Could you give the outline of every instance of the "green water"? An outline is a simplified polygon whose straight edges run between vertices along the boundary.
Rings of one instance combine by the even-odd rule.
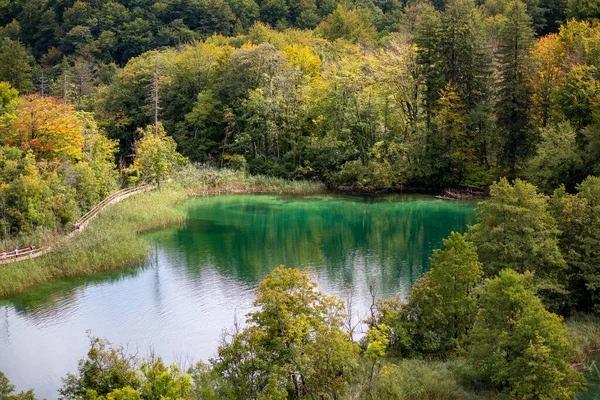
[[[223,196],[195,200],[185,205],[189,219],[185,225],[156,232],[147,236],[161,244],[164,249],[178,253],[184,252],[187,271],[191,276],[201,275],[204,266],[210,265],[222,274],[244,282],[257,283],[276,266],[282,264],[292,267],[311,270],[339,288],[347,288],[349,293],[365,280],[375,284],[381,295],[392,295],[399,291],[405,293],[428,267],[428,259],[431,253],[452,230],[465,231],[468,224],[474,223],[474,202],[446,202],[428,197],[395,196],[371,198],[341,197],[324,197],[247,196]]]
[[[587,391],[582,393],[578,393],[577,400],[600,400],[600,353],[594,353],[588,357],[585,363],[586,365]]]
[[[144,235],[154,244],[145,264],[133,268],[83,279],[56,281],[0,303],[0,368],[20,390],[34,388],[38,396],[54,399],[61,384],[60,378],[76,370],[78,361],[88,350],[86,330],[142,354],[152,349],[169,363],[174,361],[187,365],[194,361],[205,360],[214,354],[223,328],[231,327],[236,317],[241,320],[252,309],[253,291],[263,277],[279,264],[311,271],[323,291],[351,301],[355,322],[365,317],[371,302],[370,287],[374,287],[379,298],[407,292],[415,281],[429,268],[428,259],[432,252],[451,231],[464,232],[475,220],[473,202],[447,202],[423,196],[391,196],[372,198],[338,196],[304,197],[237,195],[194,199],[181,205],[189,216],[187,222]]]

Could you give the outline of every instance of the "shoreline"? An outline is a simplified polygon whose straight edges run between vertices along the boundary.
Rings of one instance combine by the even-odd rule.
[[[112,205],[97,216],[87,229],[66,240],[58,240],[52,252],[41,257],[26,260],[16,263],[0,265],[0,300],[20,294],[36,286],[60,279],[79,278],[110,271],[127,268],[143,261],[149,244],[140,234],[184,221],[186,216],[174,206],[193,197],[217,196],[223,194],[275,194],[304,195],[329,194],[375,196],[385,194],[419,194],[433,196],[449,189],[428,187],[405,187],[394,189],[376,190],[346,187],[330,188],[319,182],[293,181],[263,176],[252,176],[240,171],[188,168],[177,175],[172,181],[161,189],[143,193]]]
[[[78,278],[129,267],[145,260],[150,243],[139,234],[184,221],[187,216],[180,210],[176,209],[176,205],[190,198],[232,193],[243,194],[263,193],[276,194],[320,194],[328,192],[323,185],[309,182],[297,181],[288,181],[260,176],[250,176],[240,172],[195,169],[185,171],[172,182],[161,189],[144,193],[140,196],[134,196],[111,206],[98,215],[85,230],[67,240],[58,241],[52,252],[41,257],[26,260],[16,263],[0,265],[0,300],[20,294],[33,287],[61,279]]]

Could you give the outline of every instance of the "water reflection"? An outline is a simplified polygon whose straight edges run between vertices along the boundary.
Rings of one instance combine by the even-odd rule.
[[[385,296],[399,291],[406,292],[428,267],[428,259],[432,250],[441,244],[441,239],[454,230],[463,232],[468,224],[474,222],[473,203],[449,203],[421,197],[393,196],[382,199],[362,199],[338,197],[312,198],[286,198],[266,196],[222,196],[202,200],[188,205],[189,219],[184,225],[155,233],[152,237],[167,251],[185,255],[185,264],[191,279],[201,276],[203,267],[217,268],[221,273],[246,282],[258,282],[276,265],[282,264],[315,271],[320,276],[336,282],[340,287],[352,288],[365,277],[374,280]]]
[[[393,196],[374,199],[344,197],[327,197],[223,196],[193,200],[185,204],[189,217],[188,222],[146,235],[155,245],[146,263],[139,267],[84,279],[61,281],[37,288],[0,304],[0,368],[19,389],[35,388],[38,396],[56,399],[61,376],[76,370],[77,362],[88,349],[86,329],[117,344],[125,344],[142,354],[152,348],[169,362],[185,359],[206,359],[214,353],[222,328],[231,326],[236,314],[240,320],[252,307],[253,289],[272,268],[280,264],[312,270],[323,291],[345,298],[352,297],[354,310],[365,313],[370,303],[369,285],[374,284],[380,296],[390,296],[399,291],[405,293],[427,268],[430,254],[452,230],[463,231],[474,221],[473,203],[444,202],[424,197]]]

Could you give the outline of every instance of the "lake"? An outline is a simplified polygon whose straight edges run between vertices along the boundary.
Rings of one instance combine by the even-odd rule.
[[[152,249],[145,264],[128,269],[81,279],[56,281],[0,302],[0,368],[20,391],[33,387],[38,397],[55,398],[63,376],[76,370],[78,360],[85,356],[89,346],[87,331],[144,356],[152,349],[170,363],[175,361],[184,365],[200,360],[206,360],[215,353],[223,329],[231,327],[236,319],[243,321],[246,313],[252,310],[253,292],[262,278],[280,264],[313,272],[322,292],[339,296],[352,304],[352,312],[356,321],[364,318],[372,301],[370,288],[375,288],[377,297],[390,297],[398,293],[405,294],[429,267],[428,258],[451,231],[463,232],[475,221],[474,202],[451,202],[423,196],[400,195],[376,197],[330,196],[303,197],[259,195],[229,195],[194,199],[182,204],[190,218],[184,223],[144,235],[152,242]]]

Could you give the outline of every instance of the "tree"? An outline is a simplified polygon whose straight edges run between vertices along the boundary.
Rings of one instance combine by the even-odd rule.
[[[419,2],[416,6],[416,18],[414,40],[417,47],[417,63],[423,67],[423,74],[425,82],[425,93],[424,104],[426,115],[426,119],[428,128],[432,122],[435,105],[439,96],[439,92],[443,88],[444,84],[440,68],[441,56],[441,46],[442,34],[441,13],[433,7],[432,3],[426,2]]]
[[[18,103],[18,91],[12,87],[8,82],[0,82],[0,118],[8,114],[12,114],[16,110]],[[1,130],[1,124],[0,127]]]
[[[337,39],[342,38],[355,43],[363,43],[368,44],[372,43],[376,35],[376,31],[372,22],[372,18],[367,9],[351,9],[339,3],[337,7],[328,17],[328,18],[319,25],[318,29],[326,39],[333,41]]]
[[[7,135],[0,138],[4,143],[17,146],[23,150],[31,149],[38,155],[47,159],[59,159],[64,157],[70,160],[80,160],[82,156],[83,141],[84,141],[82,133],[83,125],[82,121],[77,118],[73,106],[64,103],[57,98],[50,96],[29,95],[23,98],[20,105],[16,111],[16,117],[12,124],[12,128]]]
[[[27,93],[32,91],[34,87],[32,81],[31,69],[32,58],[25,48],[20,42],[11,40],[6,38],[0,41],[0,81],[4,81],[8,82],[21,93]]]
[[[514,176],[519,163],[529,154],[533,141],[530,120],[531,94],[527,79],[529,70],[528,57],[533,41],[534,34],[531,18],[527,13],[525,4],[517,0],[509,3],[506,7],[500,29],[498,40],[498,58],[500,78],[499,87],[499,96],[496,108],[498,123],[502,137],[501,161],[503,165],[509,169],[509,173]]]
[[[343,390],[357,365],[358,347],[342,329],[344,322],[344,305],[337,298],[326,296],[316,290],[316,284],[297,270],[280,267],[272,271],[261,283],[256,292],[257,297],[254,303],[258,310],[247,315],[247,328],[233,335],[230,341],[219,347],[219,356],[210,361],[221,383],[217,390],[220,398],[304,398],[335,397]]]
[[[0,370],[0,398],[3,400],[36,400],[32,389],[26,392],[22,392],[17,394],[13,394],[14,392],[15,386],[11,384],[6,376]]]
[[[526,172],[531,181],[539,188],[547,194],[558,188],[561,184],[565,184],[569,189],[574,189],[575,185],[581,181],[581,177],[583,166],[583,162],[577,150],[576,135],[576,131],[568,121],[555,125],[550,125],[542,129],[541,137],[542,141],[538,144],[535,156],[529,161]]]
[[[466,171],[473,163],[473,143],[467,131],[467,117],[464,103],[453,81],[449,81],[440,93],[440,97],[438,100],[438,109],[434,121],[436,127],[442,135],[448,148],[448,157],[450,168],[456,172],[456,178],[462,180]]]
[[[600,18],[600,5],[596,1],[590,0],[567,0],[566,3],[566,10],[565,8],[567,18],[569,19],[573,18],[579,20],[594,20]]]
[[[474,327],[469,336],[472,345],[468,348],[469,375],[491,387],[504,391],[513,399],[573,399],[577,390],[582,390],[585,380],[582,374],[568,366],[574,354],[572,345],[568,343],[565,337],[567,329],[561,318],[545,309],[540,299],[536,296],[531,274],[521,275],[511,270],[502,270],[497,277],[488,279],[481,289],[479,298],[480,308],[476,318]]]
[[[555,102],[560,108],[565,119],[569,120],[576,128],[580,129],[592,123],[594,118],[592,116],[594,108],[598,106],[594,104],[600,97],[600,81],[594,78],[598,76],[598,71],[596,67],[592,65],[574,65],[566,75],[564,83],[554,89]]]
[[[408,335],[410,350],[419,354],[431,354],[437,356],[444,356],[464,345],[468,334],[472,328],[477,310],[475,288],[481,279],[482,275],[475,246],[458,233],[453,233],[443,241],[444,250],[435,250],[431,258],[431,269],[413,287],[407,297],[406,303],[397,308],[397,302],[381,302],[380,322],[389,325],[392,329],[392,344],[396,349],[405,342],[404,336]],[[398,310],[396,316],[394,308]]]
[[[58,391],[65,398],[81,398],[93,400],[176,399],[190,398],[192,387],[191,377],[181,372],[176,365],[168,367],[164,364],[161,358],[151,354],[149,358],[143,359],[127,354],[123,347],[114,347],[106,340],[90,336],[90,349],[87,353],[87,357],[80,360],[77,374],[69,374],[63,380],[63,387]]]
[[[143,129],[139,128],[138,133],[141,137],[135,148],[135,158],[133,166],[141,173],[141,178],[145,181],[156,182],[159,187],[162,181],[173,171],[185,164],[186,159],[176,151],[177,145],[172,137],[166,135],[164,128],[160,122],[155,133],[155,125],[150,125]]]
[[[597,247],[600,240],[600,178],[590,176],[577,186],[577,193],[571,195],[566,193],[563,187],[555,190],[550,207],[557,221],[560,230],[559,245],[567,264],[566,276],[569,293],[566,307],[568,312],[600,310],[600,252]]]
[[[554,284],[566,266],[558,246],[559,231],[555,221],[548,209],[548,198],[542,194],[539,194],[533,185],[518,179],[511,185],[505,177],[498,182],[494,183],[490,189],[490,198],[480,203],[477,209],[477,224],[470,228],[468,237],[477,247],[479,259],[483,264],[484,271],[490,276],[497,275],[503,268],[509,268],[521,273],[528,271],[535,272],[537,283],[548,285]]]

